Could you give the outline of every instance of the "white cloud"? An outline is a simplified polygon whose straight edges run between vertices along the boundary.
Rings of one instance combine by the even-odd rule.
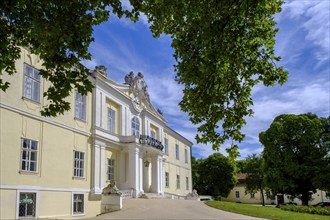
[[[300,34],[304,36],[306,40],[312,43],[313,45],[318,47],[315,53],[315,58],[321,62],[329,60],[330,40],[330,1],[324,0],[317,0],[313,1],[309,0],[294,0],[288,1],[282,6],[282,12],[276,16],[277,20],[284,25],[288,18],[293,22],[294,22],[295,26],[291,25],[289,26],[294,30],[287,33],[286,39],[287,43],[282,43],[282,47],[291,43],[298,40],[292,37],[297,35],[293,34],[300,30]],[[290,50],[294,50],[297,48],[291,47],[286,47]],[[307,43],[305,41],[304,44],[299,47],[303,49],[303,45]],[[302,33],[301,31],[307,32],[307,34]],[[298,43],[302,43],[300,40]]]

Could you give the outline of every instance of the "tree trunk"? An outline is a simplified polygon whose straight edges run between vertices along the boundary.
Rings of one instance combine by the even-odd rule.
[[[302,205],[307,206],[308,206],[309,196],[309,192],[308,191],[303,193],[302,194],[302,198],[301,196],[302,204]]]
[[[265,206],[265,201],[263,189],[260,189],[261,193],[262,201],[262,206]]]

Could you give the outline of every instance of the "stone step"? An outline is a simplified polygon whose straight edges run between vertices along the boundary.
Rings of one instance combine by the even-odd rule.
[[[167,199],[167,197],[163,195],[160,195],[156,193],[144,193],[144,195],[143,193],[141,197],[140,195],[140,198],[149,199]]]

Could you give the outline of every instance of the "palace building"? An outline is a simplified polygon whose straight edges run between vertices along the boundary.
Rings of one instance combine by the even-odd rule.
[[[166,120],[160,111],[155,109],[150,100],[146,83],[142,73],[130,73],[123,78],[124,83],[118,83],[106,77],[105,69],[102,65],[94,69],[90,78],[94,85],[93,92],[84,97],[74,90],[67,99],[71,104],[71,110],[57,117],[49,118],[41,116],[40,111],[48,102],[42,95],[51,84],[39,75],[38,70],[42,68],[42,61],[27,49],[22,47],[20,59],[16,61],[17,73],[11,76],[4,72],[1,78],[11,84],[8,90],[0,94],[0,196],[0,219],[35,218],[59,218],[63,219],[84,218],[95,216],[101,212],[101,192],[113,179],[125,198],[135,198],[144,197],[148,194],[176,197],[182,197],[192,192],[191,165],[191,151],[192,143],[174,130],[168,127]]]

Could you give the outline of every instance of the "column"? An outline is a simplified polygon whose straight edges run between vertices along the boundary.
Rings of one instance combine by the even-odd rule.
[[[121,150],[120,155],[120,180],[119,189],[123,189],[127,188],[126,183],[127,183],[126,174],[126,160],[125,156],[126,152],[127,151]]]
[[[163,156],[159,156],[159,173],[160,173],[159,177],[160,177],[159,183],[160,187],[159,185],[160,194],[164,194],[164,169],[163,160]]]
[[[143,186],[143,164],[144,166],[143,161],[143,153],[144,152],[140,151],[139,156],[139,187],[140,187],[139,189],[140,193],[144,193]]]
[[[93,149],[93,172],[92,177],[93,175],[92,186],[92,193],[99,194],[101,194],[104,187],[105,181],[104,182],[105,174],[105,146],[101,143],[96,142]]]
[[[129,170],[128,183],[130,188],[134,188],[132,189],[134,190],[133,197],[138,197],[140,192],[139,189],[139,148],[135,146],[131,146],[129,150]]]
[[[161,181],[160,164],[160,156],[154,156],[156,157],[152,157],[152,192],[155,193],[161,193]]]

